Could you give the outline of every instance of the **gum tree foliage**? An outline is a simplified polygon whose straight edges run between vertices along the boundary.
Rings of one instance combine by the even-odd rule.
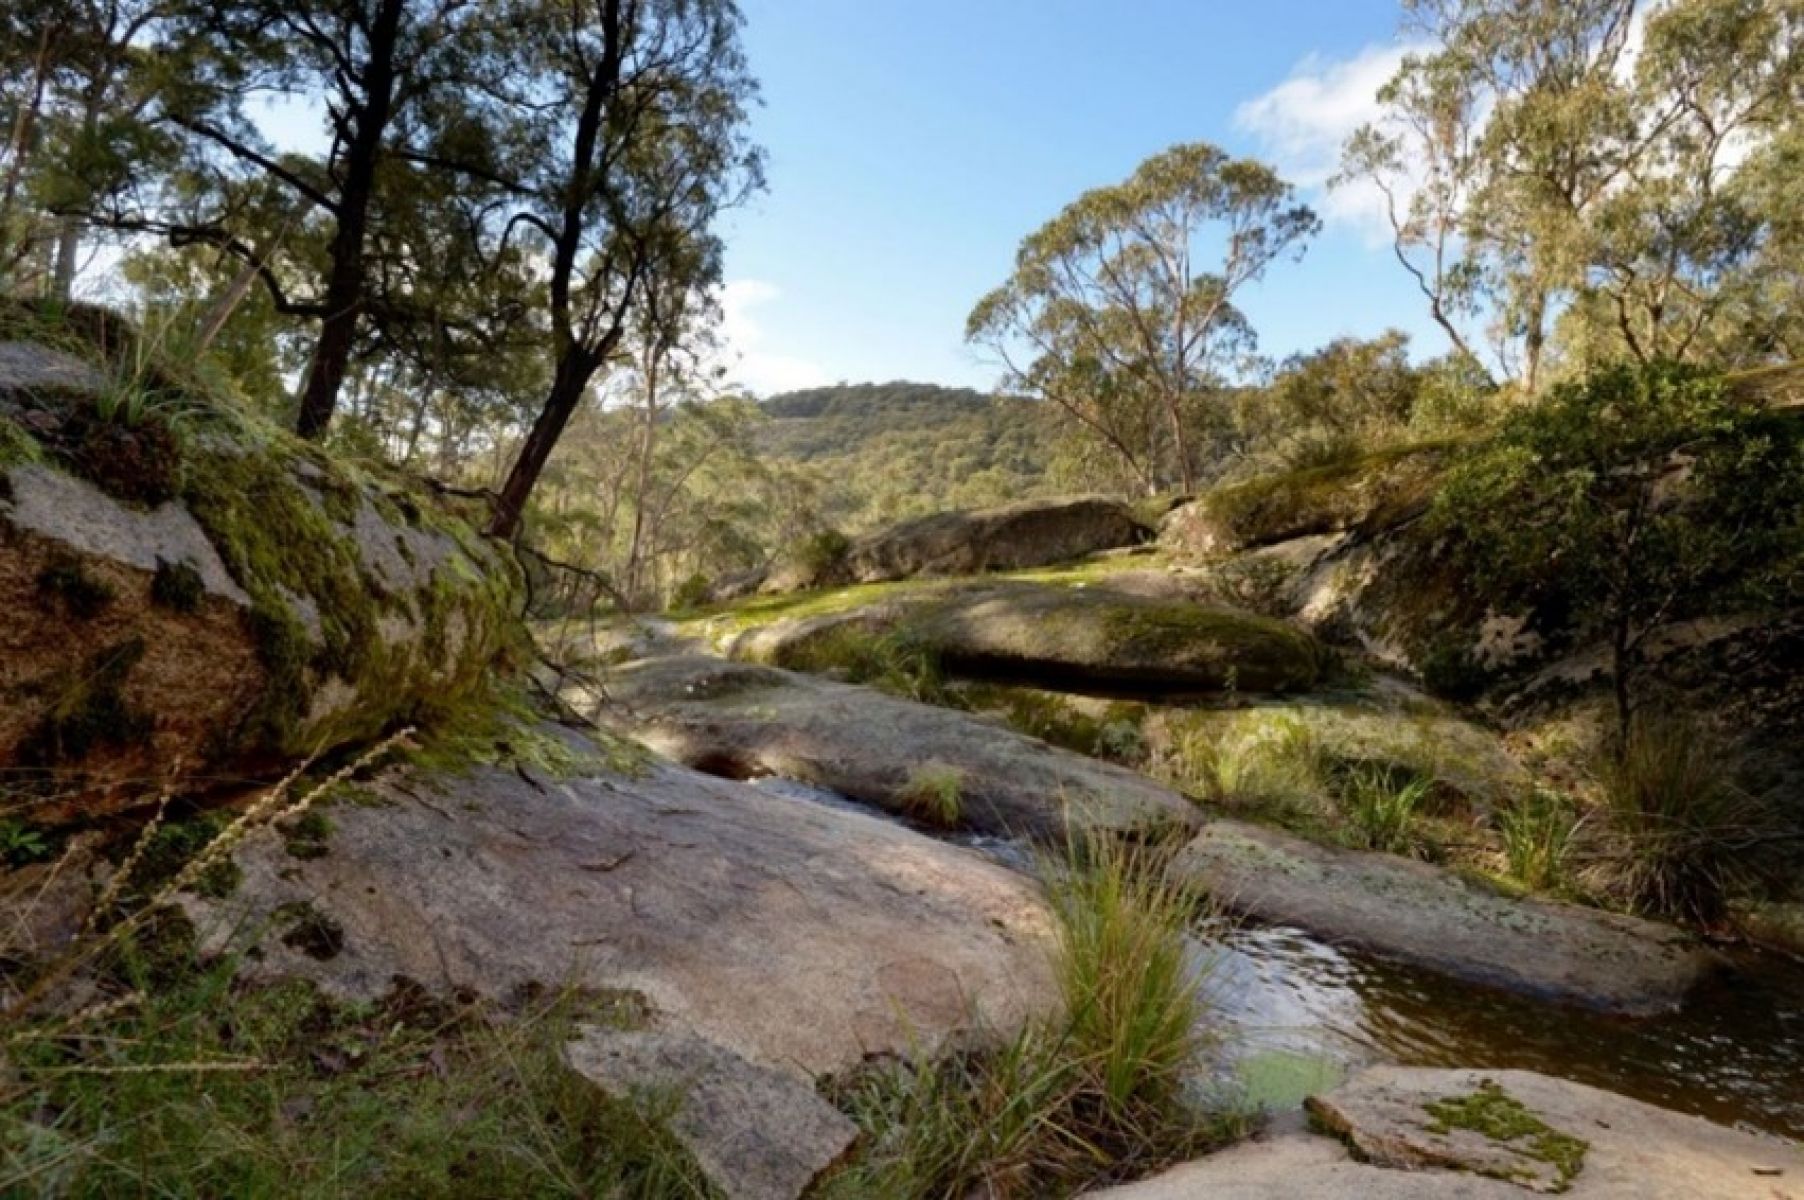
[[[196,80],[165,103],[164,123],[183,135],[188,157],[161,205],[113,215],[116,226],[164,235],[172,246],[206,246],[232,258],[242,281],[258,280],[277,312],[315,329],[297,399],[296,431],[316,439],[328,429],[355,363],[380,358],[411,363],[419,374],[432,365],[491,361],[497,352],[492,325],[521,309],[519,262],[480,265],[485,195],[464,165],[488,158],[488,147],[469,144],[496,78],[506,71],[495,51],[493,7],[471,0],[198,0],[188,5],[178,36],[206,50]],[[267,143],[251,114],[270,103],[317,111],[325,136],[318,154],[284,150]]]
[[[1562,611],[1579,638],[1601,640],[1609,649],[1620,745],[1625,743],[1639,700],[1647,642],[1658,630],[1702,612],[1786,607],[1804,599],[1804,428],[1795,413],[1768,409],[1734,396],[1719,376],[1689,365],[1614,365],[1554,386],[1540,403],[1513,411],[1494,440],[1455,469],[1435,503],[1430,522],[1451,540],[1465,572],[1502,607],[1515,605]]]
[[[1299,255],[1320,222],[1271,169],[1256,161],[1232,159],[1212,145],[1180,145],[1148,159],[1125,182],[1088,191],[1020,245],[1010,279],[979,301],[968,319],[966,339],[994,352],[1008,370],[1002,389],[1047,401],[1148,493],[1173,485],[1193,490],[1204,447],[1196,444],[1226,419],[1221,384],[1255,339],[1233,298],[1284,255]]]
[[[1378,187],[1391,223],[1395,253],[1422,290],[1431,314],[1458,350],[1485,356],[1499,375],[1534,393],[1546,381],[1556,350],[1566,374],[1609,359],[1756,362],[1775,351],[1770,338],[1736,336],[1752,323],[1750,297],[1772,295],[1766,276],[1791,269],[1767,251],[1798,199],[1761,192],[1759,179],[1773,177],[1770,159],[1797,123],[1804,52],[1804,7],[1795,0],[1673,0],[1656,6],[1632,0],[1407,0],[1408,26],[1433,48],[1408,57],[1380,94],[1384,115],[1355,133],[1346,146],[1338,182],[1363,181]]]
[[[67,299],[89,234],[87,213],[129,196],[166,166],[176,148],[169,131],[159,123],[164,98],[181,87],[194,66],[193,47],[170,35],[173,23],[187,7],[186,0],[16,0],[0,9],[0,291]]]

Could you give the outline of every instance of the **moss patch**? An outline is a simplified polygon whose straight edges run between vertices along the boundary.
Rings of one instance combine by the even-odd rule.
[[[1208,519],[1237,546],[1266,544],[1306,535],[1358,528],[1386,528],[1428,503],[1448,451],[1463,443],[1451,439],[1386,448],[1327,465],[1262,476],[1212,491],[1202,503]]]
[[[116,599],[116,593],[109,584],[91,575],[77,559],[60,557],[46,566],[37,578],[37,587],[43,597],[76,620],[89,620],[99,615]]]
[[[1509,1145],[1512,1150],[1551,1165],[1558,1174],[1558,1189],[1565,1190],[1582,1168],[1589,1144],[1582,1139],[1554,1130],[1492,1080],[1484,1080],[1476,1091],[1462,1097],[1426,1103],[1423,1107],[1432,1119],[1429,1131],[1443,1135],[1457,1129],[1474,1132],[1490,1140]],[[1499,1177],[1510,1178],[1510,1172],[1498,1172]]]
[[[188,562],[173,562],[160,559],[151,584],[151,597],[153,604],[174,612],[186,614],[197,611],[205,593],[204,583],[197,569]]]
[[[145,652],[143,639],[132,638],[100,651],[63,682],[33,729],[20,745],[19,756],[24,763],[42,767],[78,762],[98,748],[132,746],[148,737],[154,724],[152,716],[134,709],[123,695],[122,686]]]
[[[651,761],[650,753],[635,742],[601,730],[585,730],[581,736],[561,734],[518,688],[495,686],[464,698],[418,740],[418,744],[405,752],[405,760],[415,768],[435,774],[458,776],[483,766],[527,769],[556,780],[598,775],[639,775]]]

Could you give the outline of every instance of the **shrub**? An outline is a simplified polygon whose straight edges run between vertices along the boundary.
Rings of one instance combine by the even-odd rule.
[[[824,529],[808,536],[797,545],[794,555],[797,562],[814,581],[823,582],[829,579],[843,562],[852,545],[849,538],[838,530]]]
[[[1572,635],[1608,645],[1615,692],[1618,740],[1627,737],[1643,669],[1642,650],[1652,632],[1728,600],[1745,609],[1787,603],[1786,565],[1796,568],[1795,530],[1804,518],[1804,435],[1798,422],[1733,397],[1719,377],[1677,364],[1608,367],[1554,388],[1546,398],[1512,413],[1494,440],[1455,468],[1434,503],[1429,526],[1448,538],[1456,567],[1497,605],[1555,614]]]
[[[1710,922],[1723,916],[1727,893],[1751,874],[1747,854],[1775,833],[1775,816],[1763,799],[1739,784],[1732,749],[1689,719],[1668,717],[1660,719],[1636,718],[1622,744],[1599,755],[1596,771],[1619,847],[1613,884],[1620,897],[1633,908],[1654,914]]]
[[[681,581],[672,591],[667,604],[667,608],[678,611],[698,608],[708,603],[712,590],[712,584],[708,576],[701,572],[694,572]]]

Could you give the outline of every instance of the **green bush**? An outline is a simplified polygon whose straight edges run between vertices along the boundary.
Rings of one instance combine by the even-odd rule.
[[[795,549],[794,558],[810,577],[817,581],[825,581],[833,575],[843,562],[851,546],[850,538],[837,530],[825,529],[810,535],[802,540]]]
[[[1673,622],[1731,605],[1743,611],[1798,602],[1804,595],[1797,531],[1804,520],[1804,423],[1736,398],[1718,377],[1691,366],[1610,366],[1554,388],[1544,399],[1514,411],[1494,440],[1456,466],[1433,503],[1429,528],[1448,539],[1457,568],[1497,609],[1536,612],[1557,636],[1609,646],[1619,739],[1626,737],[1645,669],[1642,651],[1650,635]]]

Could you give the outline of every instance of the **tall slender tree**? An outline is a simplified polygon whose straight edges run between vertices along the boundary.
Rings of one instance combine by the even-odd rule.
[[[1299,253],[1320,222],[1271,169],[1253,160],[1234,160],[1213,146],[1199,143],[1174,147],[1146,161],[1122,184],[1090,190],[1021,244],[1010,280],[981,300],[968,318],[966,339],[989,348],[1008,368],[1006,387],[1039,396],[1056,406],[1087,434],[1103,441],[1144,490],[1195,486],[1198,463],[1194,437],[1213,415],[1207,405],[1237,353],[1251,344],[1251,332],[1233,301],[1283,255]]]
[[[720,257],[711,229],[715,216],[762,182],[760,155],[745,139],[745,119],[756,90],[739,43],[740,15],[732,0],[515,0],[511,27],[527,31],[526,48],[538,68],[522,76],[533,81],[515,96],[515,106],[532,114],[532,158],[520,177],[523,202],[506,222],[507,231],[532,240],[548,264],[547,315],[553,364],[551,385],[501,489],[489,531],[505,538],[517,533],[530,495],[563,431],[597,376],[618,354],[631,317],[650,288],[668,286],[674,273],[688,286],[705,286],[718,277]]]

